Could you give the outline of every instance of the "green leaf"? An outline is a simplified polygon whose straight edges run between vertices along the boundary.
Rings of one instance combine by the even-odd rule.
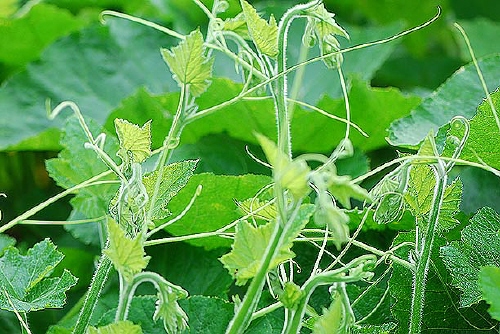
[[[4,252],[7,248],[15,245],[16,241],[15,239],[5,234],[0,234],[0,256],[2,256]]]
[[[478,302],[481,300],[481,292],[479,289],[478,280],[480,268],[487,265],[500,266],[500,236],[498,232],[500,229],[500,216],[492,208],[483,208],[477,212],[475,216],[471,219],[470,224],[462,230],[460,241],[453,241],[441,248],[440,253],[443,260],[453,279],[452,284],[461,290],[460,303],[461,307],[466,307]]]
[[[452,279],[439,255],[439,249],[447,242],[442,238],[436,235],[426,286],[422,332],[432,332],[439,322],[439,332],[457,332],[472,333],[480,330],[485,332],[494,333],[495,324],[489,317],[486,311],[487,305],[480,303],[467,308],[460,307],[458,291],[451,286]],[[411,295],[413,287],[413,277],[410,270],[394,263],[392,275],[389,282],[389,291],[394,300],[391,311],[398,324],[395,334],[407,334],[411,306]],[[415,233],[400,232],[394,241],[392,247],[399,245],[404,242],[415,242]],[[411,246],[402,246],[393,253],[403,259],[410,257]]]
[[[36,3],[24,16],[7,19],[3,19],[0,13],[0,62],[11,65],[20,66],[37,59],[45,48],[57,39],[81,28],[84,24],[84,20],[74,16],[67,10],[49,4],[41,3]],[[15,4],[18,1],[11,1]]]
[[[60,186],[64,188],[69,188],[89,179],[109,169],[101,160],[93,150],[85,149],[84,144],[87,139],[76,117],[72,117],[68,119],[64,128],[64,133],[61,139],[61,144],[64,148],[59,154],[57,158],[46,161],[46,167],[49,174],[56,182]],[[109,203],[118,189],[118,185],[110,184],[102,184],[80,189],[71,202],[76,211],[72,217],[84,219],[90,218],[101,219],[108,214],[108,209]],[[76,225],[64,225],[65,229],[71,233],[76,238],[81,239],[86,243],[99,244],[99,238],[95,228],[92,225],[86,224]],[[118,144],[116,140],[113,136],[107,136],[103,151],[108,152],[109,156],[113,157],[118,150]],[[101,128],[93,121],[87,118],[87,123],[92,133],[96,136],[101,132]],[[116,179],[115,175],[111,175],[102,179],[107,181]]]
[[[179,302],[190,318],[190,322],[189,324],[191,333],[224,333],[234,313],[234,305],[224,300],[218,298],[203,296],[193,296]]]
[[[475,162],[485,163],[496,169],[500,169],[500,140],[500,129],[496,122],[493,112],[487,100],[483,100],[477,109],[477,111],[470,121],[470,131],[469,136],[459,158]],[[500,117],[499,113],[500,107],[500,89],[498,89],[490,95],[497,112],[497,117]],[[450,135],[460,136],[460,129],[451,126]]]
[[[361,328],[355,327],[351,329],[353,334],[388,334],[393,333],[393,331],[396,327],[396,323],[385,323],[381,325],[361,325]]]
[[[414,147],[425,138],[431,128],[436,134],[439,128],[446,124],[455,116],[459,115],[469,118],[473,117],[477,107],[484,98],[484,91],[478,78],[476,70],[473,64],[468,64],[457,71],[430,96],[423,101],[419,106],[412,111],[410,115],[403,118],[392,123],[389,129],[389,140],[392,145]],[[500,77],[500,55],[487,56],[478,62],[483,74],[486,82],[490,90],[496,88],[497,82],[496,78]]]
[[[493,266],[486,266],[481,268],[479,275],[479,286],[482,293],[482,298],[491,305],[488,311],[491,316],[495,319],[500,321],[500,268]]]
[[[273,58],[277,56],[279,51],[278,48],[278,27],[275,19],[272,14],[268,22],[261,18],[254,7],[246,1],[242,0],[241,3],[243,11],[246,21],[250,36],[257,47],[262,53]]]
[[[132,162],[141,163],[151,155],[151,120],[140,127],[125,120],[116,118],[115,121],[116,132],[120,143],[120,149],[117,154],[121,158],[123,162],[129,162],[129,151],[132,156]]]
[[[110,243],[109,248],[104,250],[104,253],[109,257],[117,271],[124,277],[126,281],[130,283],[135,275],[145,269],[150,259],[150,256],[145,256],[145,252],[142,243],[142,235],[138,234],[134,239],[130,239],[125,233],[125,232],[114,220],[110,219],[108,222],[108,231]]]
[[[188,328],[187,321],[188,323],[188,316],[180,306],[178,301],[187,297],[187,292],[180,287],[172,284],[164,280],[162,284],[159,284],[158,302],[156,304],[155,312],[153,316],[153,320],[156,321],[162,317],[164,328],[167,333],[181,333]]]
[[[206,58],[203,36],[199,30],[195,30],[188,35],[185,40],[181,41],[178,46],[174,47],[170,50],[164,49],[161,50],[163,58],[168,65],[175,79],[180,86],[185,85],[189,85],[191,94],[195,97],[197,97],[204,93],[209,85],[212,74],[212,69],[214,58]]]
[[[153,212],[152,219],[155,220],[166,218],[170,213],[167,208],[170,201],[187,183],[193,174],[198,162],[197,160],[187,160],[189,161],[176,162],[163,167],[162,179],[160,185],[158,196],[155,203],[150,204],[153,208]],[[156,170],[143,178],[143,183],[150,198],[152,197],[158,177],[159,172]]]
[[[488,19],[484,17],[477,17],[472,20],[459,20],[458,22],[466,32],[469,39],[476,58],[481,58],[490,54],[500,53],[500,46],[496,43],[490,43],[491,39],[500,34],[500,23]],[[470,54],[463,37],[457,29],[452,29],[456,36],[455,39],[460,48],[461,59],[464,61],[470,61]]]
[[[285,282],[282,294],[279,295],[279,301],[283,303],[284,307],[288,309],[296,309],[302,298],[305,297],[303,293],[298,285],[292,282]]]
[[[55,246],[48,238],[34,245],[34,246],[27,251],[26,255],[20,255],[18,250],[12,247],[8,248],[0,259],[0,307],[5,310],[21,312],[29,312],[49,308],[61,308],[65,303],[65,292],[75,285],[78,280],[69,271],[65,270],[60,277],[47,277],[54,269],[63,258],[63,254],[56,250]]]
[[[236,227],[236,231],[234,241],[231,252],[221,257],[221,261],[236,281],[236,285],[245,285],[247,281],[256,275],[260,267],[263,256],[275,228],[276,220],[266,224],[255,227],[250,223],[246,221],[240,221]],[[269,265],[269,270],[275,267],[279,264],[289,259],[293,258],[294,254],[289,248],[282,248],[279,252],[273,259]]]
[[[250,174],[238,176],[215,175],[207,173],[193,175],[190,179],[186,186],[170,201],[169,208],[174,215],[178,215],[184,210],[196,191],[196,188],[201,184],[203,188],[201,193],[197,198],[193,206],[178,222],[167,227],[166,230],[175,236],[180,236],[211,231],[214,231],[242,217],[238,212],[234,200],[243,200],[252,197],[263,187],[272,182],[268,176]],[[193,245],[203,246],[209,249],[219,247],[229,247],[231,243],[228,239],[217,237],[211,237],[200,239],[187,241]]]
[[[390,88],[370,87],[366,82],[356,77],[351,82],[351,87],[349,91],[349,98],[351,113],[351,122],[358,125],[369,137],[365,137],[357,130],[351,127],[351,134],[350,139],[354,147],[358,148],[366,152],[387,146],[387,129],[392,122],[408,113],[420,103],[420,97],[404,94],[396,88]],[[346,127],[345,123],[330,119],[316,112],[305,111],[301,109],[296,109],[293,114],[292,125],[293,146],[297,151],[314,152],[329,152],[343,139]],[[334,99],[325,95],[319,102],[317,106],[331,114],[342,118],[346,118],[344,99],[338,98]],[[351,56],[349,53],[346,57]]]
[[[347,175],[332,175],[329,181],[328,191],[346,208],[349,209],[351,208],[351,198],[356,199],[362,201],[370,201],[371,198],[366,190],[358,185],[352,182],[351,177]]]
[[[165,43],[164,34],[121,19],[106,18],[106,26],[96,24],[55,42],[46,49],[39,62],[30,64],[25,70],[13,76],[3,84],[0,90],[0,150],[28,139],[40,135],[38,149],[45,150],[60,150],[59,145],[53,146],[55,132],[48,129],[63,128],[64,116],[51,121],[46,116],[45,102],[48,98],[52,101],[72,100],[77,103],[86,119],[91,118],[102,124],[113,109],[117,107],[121,100],[135,91],[140,86],[146,86],[149,90],[156,92],[175,87],[175,83],[169,76],[164,64],[157,54],[157,46]],[[32,148],[24,146],[25,151]]]
[[[349,39],[348,33],[341,27],[337,24],[334,18],[334,14],[327,11],[322,3],[308,10],[309,15],[305,33],[303,39],[305,45],[309,46],[317,41],[318,39],[321,56],[335,52],[340,50],[340,44],[336,38],[336,35],[342,36]],[[343,58],[342,54],[336,54],[322,60],[328,68],[335,68],[341,65]]]
[[[275,228],[276,221],[272,221],[264,225],[254,226],[250,223],[242,220],[237,224],[234,241],[231,252],[221,257],[220,259],[224,266],[236,280],[236,285],[244,285],[247,281],[255,276],[260,267],[263,256]],[[296,255],[290,250],[293,244],[293,240],[297,237],[301,230],[307,223],[314,212],[314,205],[303,205],[292,225],[288,228],[282,245],[278,253],[269,265],[269,270],[275,268],[278,264],[294,257]]]
[[[320,334],[337,333],[342,325],[343,307],[342,298],[338,297],[331,303],[329,308],[323,310],[323,314],[315,321],[314,325],[313,334]]]
[[[142,334],[143,332],[140,326],[133,323],[131,321],[125,320],[126,321],[121,321],[105,326],[97,328],[90,326],[88,329],[88,334]]]

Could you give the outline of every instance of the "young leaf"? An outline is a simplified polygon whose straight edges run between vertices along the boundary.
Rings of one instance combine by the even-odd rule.
[[[337,296],[331,304],[329,308],[323,310],[323,315],[316,320],[314,324],[313,334],[321,334],[338,333],[342,325],[343,309],[342,297]]]
[[[188,294],[185,290],[164,280],[163,284],[159,284],[159,288],[158,299],[155,312],[153,318],[155,321],[161,318],[163,319],[164,329],[169,333],[181,333],[188,328],[188,317],[178,303],[178,300],[186,298]]]
[[[275,19],[272,14],[268,22],[267,22],[259,16],[255,8],[245,0],[241,0],[241,4],[246,21],[250,36],[257,47],[262,53],[273,58],[277,56],[279,51],[278,48],[278,27]]]
[[[13,246],[15,245],[16,241],[15,239],[5,234],[0,234],[0,256],[2,256],[4,252],[8,247]]]
[[[65,269],[60,277],[47,277],[54,269],[63,258],[63,254],[56,250],[55,246],[48,238],[29,249],[26,255],[20,255],[18,250],[12,247],[8,248],[0,259],[0,308],[11,311],[24,312],[29,312],[39,310],[46,308],[61,308],[65,303],[65,292],[75,285],[78,279]]]
[[[302,298],[305,297],[303,293],[298,285],[292,282],[285,282],[282,294],[279,295],[279,299],[283,304],[285,308],[292,309],[296,309]]]
[[[347,32],[337,24],[334,18],[334,14],[327,11],[323,4],[316,6],[309,10],[309,15],[305,33],[303,39],[305,45],[312,45],[317,39],[319,42],[320,51],[322,56],[340,50],[340,44],[335,36],[338,35],[349,39],[349,36]],[[341,65],[343,59],[342,54],[338,53],[322,60],[328,68],[334,68]]]
[[[161,50],[163,58],[169,67],[179,85],[189,85],[191,94],[195,97],[197,97],[204,93],[210,84],[214,59],[206,57],[203,36],[199,30],[195,30],[188,35],[185,40],[180,42],[178,46],[174,47],[170,50],[164,49]]]
[[[149,261],[150,257],[145,255],[144,249],[142,245],[142,237],[139,233],[134,239],[130,239],[115,221],[110,219],[108,222],[108,230],[110,242],[110,246],[104,252],[110,259],[118,272],[124,277],[127,282],[131,282],[135,274],[140,272],[145,269]]]
[[[114,122],[120,145],[120,149],[117,154],[121,158],[123,162],[128,163],[129,159],[129,151],[132,156],[132,162],[141,163],[151,155],[151,121],[149,121],[140,127],[125,120],[116,118]]]
[[[236,232],[234,241],[231,252],[221,257],[220,259],[224,266],[236,280],[236,285],[244,285],[247,281],[255,276],[261,265],[261,261],[264,253],[270,241],[276,222],[275,220],[263,225],[256,227],[245,221],[240,221],[236,228]],[[297,237],[301,230],[308,222],[314,211],[314,205],[303,205],[289,229],[281,247],[278,253],[269,265],[269,269],[275,268],[278,264],[294,257],[295,255],[291,250],[293,240]]]
[[[126,320],[124,321],[120,321],[112,324],[97,328],[90,326],[87,333],[90,334],[143,334],[142,330],[140,326],[133,323],[130,321]]]
[[[482,298],[491,305],[488,311],[493,318],[500,321],[500,268],[493,266],[486,266],[481,268],[479,275],[479,286],[482,293]]]
[[[189,161],[175,162],[164,167],[162,175],[162,180],[160,184],[159,195],[155,203],[150,203],[153,207],[153,214],[152,219],[155,220],[166,218],[170,214],[167,208],[169,202],[187,183],[193,174],[197,164],[198,160],[187,160]],[[155,185],[158,178],[158,171],[154,171],[143,178],[143,183],[150,198],[151,198],[154,191]]]
[[[500,236],[498,232],[500,229],[500,216],[492,209],[487,207],[478,211],[476,215],[472,218],[469,225],[462,230],[460,241],[453,241],[440,249],[440,254],[446,266],[452,277],[452,284],[462,292],[460,299],[460,306],[466,307],[478,302],[481,300],[481,291],[479,290],[478,279],[480,268],[487,265],[500,266]]]
[[[351,198],[356,199],[362,201],[370,201],[371,199],[367,191],[363,188],[356,184],[351,181],[351,177],[346,175],[338,176],[340,175],[331,175],[329,181],[328,190],[346,209],[351,209]]]

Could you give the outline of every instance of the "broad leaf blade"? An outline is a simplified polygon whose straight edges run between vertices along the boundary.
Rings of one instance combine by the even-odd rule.
[[[392,123],[389,130],[389,140],[393,146],[407,146],[414,147],[425,138],[431,128],[436,134],[439,128],[447,123],[455,116],[460,115],[468,118],[472,118],[478,105],[480,104],[484,97],[484,92],[473,64],[469,64],[461,68],[436,90],[434,94],[427,98],[408,116]],[[479,61],[479,65],[490,90],[495,89],[500,75],[500,56],[495,55],[486,57]]]
[[[162,49],[163,58],[169,67],[179,85],[189,85],[192,95],[196,97],[204,93],[210,84],[212,73],[213,58],[206,59],[203,36],[199,30],[196,30],[187,36],[185,40],[180,42],[178,46],[174,47],[170,50]]]
[[[470,224],[462,230],[462,236],[460,241],[454,241],[441,248],[440,254],[453,279],[453,285],[457,287],[461,292],[460,303],[462,307],[469,306],[481,300],[481,294],[478,283],[478,278],[481,267],[489,265],[500,266],[500,236],[498,232],[500,229],[500,216],[492,208],[483,208],[471,219]]]
[[[120,144],[120,149],[117,154],[121,157],[122,161],[128,162],[129,158],[129,151],[132,156],[132,162],[142,163],[147,158],[151,155],[151,121],[149,121],[140,127],[125,120],[116,118],[114,123]]]
[[[9,311],[28,312],[39,310],[46,308],[61,308],[65,303],[65,292],[77,283],[77,278],[71,275],[68,271],[64,271],[60,277],[46,278],[62,259],[63,255],[58,251],[50,240],[46,239],[30,248],[26,255],[20,255],[16,248],[8,248],[0,260],[0,307]]]
[[[97,328],[90,326],[88,330],[88,334],[143,334],[142,330],[140,326],[133,323],[130,321],[126,320],[124,321],[120,321],[112,324]]]

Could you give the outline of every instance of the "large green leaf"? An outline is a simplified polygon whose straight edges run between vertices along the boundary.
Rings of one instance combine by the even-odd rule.
[[[0,259],[0,307],[5,310],[21,312],[29,312],[49,308],[61,308],[65,303],[66,296],[65,295],[66,291],[76,284],[77,280],[69,271],[65,270],[60,277],[47,277],[62,259],[64,255],[56,250],[55,246],[48,238],[34,245],[25,255],[20,255],[18,249],[12,247],[7,249],[4,254]]]
[[[270,178],[266,176],[256,175],[228,176],[205,173],[201,174],[193,175],[186,186],[170,201],[169,208],[172,212],[174,216],[182,212],[191,198],[195,193],[197,187],[201,184],[203,189],[190,210],[179,221],[167,227],[167,231],[176,236],[187,235],[197,233],[214,231],[240,218],[234,200],[243,200],[252,197],[263,187],[271,182]],[[191,244],[208,248],[223,247],[221,246],[229,247],[231,240],[218,237],[208,237],[210,238],[196,239],[189,241]]]
[[[28,13],[21,17],[6,19],[0,19],[0,61],[7,64],[17,66],[23,65],[38,58],[44,48],[59,38],[68,34],[82,27],[84,22],[81,18],[75,17],[66,10],[48,4],[38,3],[30,9]]]
[[[424,139],[431,129],[437,134],[439,128],[446,124],[455,116],[459,115],[469,118],[473,117],[477,107],[481,102],[485,95],[473,64],[468,64],[460,69],[454,74],[431,95],[427,98],[407,116],[392,123],[389,129],[389,141],[396,146],[406,146],[415,147],[418,143]],[[479,65],[483,73],[486,82],[489,87],[490,91],[498,86],[498,82],[497,78],[500,77],[500,55],[486,57],[479,61]]]
[[[470,130],[469,137],[459,158],[471,161],[485,163],[495,168],[500,169],[500,122],[497,123],[488,101],[484,100],[477,109],[477,112],[470,121]],[[492,101],[496,109],[497,117],[499,117],[498,112],[500,109],[500,89],[497,89],[491,96]],[[460,130],[455,129],[455,127],[451,127],[450,134],[460,137]]]
[[[52,44],[41,57],[40,62],[30,64],[26,70],[14,76],[0,88],[0,149],[4,149],[55,127],[61,127],[63,116],[53,122],[46,119],[45,102],[48,97],[54,102],[65,100],[73,100],[78,104],[83,114],[103,123],[109,114],[121,100],[135,91],[137,87],[145,85],[156,92],[175,87],[175,83],[169,77],[168,71],[159,54],[158,47],[165,43],[164,35],[146,28],[121,20],[107,19],[109,26],[92,26]],[[53,133],[38,138],[39,149],[58,149],[53,144]],[[21,145],[16,149],[31,149]]]
[[[481,290],[482,294],[482,298],[488,302],[492,306],[487,310],[493,318],[500,321],[500,268],[493,266],[486,266],[481,268],[479,275],[479,286]]]
[[[425,300],[422,331],[426,333],[463,332],[468,332],[472,333],[480,330],[484,333],[495,333],[495,324],[488,316],[486,310],[487,306],[483,304],[474,305],[468,308],[461,308],[457,291],[451,287],[451,279],[446,268],[439,257],[439,248],[445,244],[445,239],[436,236],[431,263],[426,284]],[[413,279],[411,271],[395,263],[392,275],[389,282],[389,291],[394,300],[391,311],[398,322],[396,333],[401,334],[407,334],[411,307],[411,295],[413,288]],[[399,233],[393,244],[395,246],[405,242],[415,242],[415,232],[406,233]],[[396,250],[395,254],[402,258],[409,258],[410,247],[405,246]]]
[[[482,17],[478,17],[473,20],[463,21],[460,20],[459,23],[463,28],[467,34],[476,57],[480,58],[489,54],[500,53],[500,44],[490,42],[500,34],[500,23]],[[461,52],[461,58],[466,61],[470,61],[470,53],[462,36],[457,29],[454,30]]]
[[[451,274],[453,285],[460,289],[461,293],[460,302],[461,306],[469,306],[481,300],[481,293],[478,283],[479,272],[481,267],[488,265],[500,266],[500,236],[498,232],[500,228],[500,215],[490,208],[483,208],[472,218],[470,224],[462,230],[462,236],[460,241],[454,241],[441,248],[441,255],[446,266]]]

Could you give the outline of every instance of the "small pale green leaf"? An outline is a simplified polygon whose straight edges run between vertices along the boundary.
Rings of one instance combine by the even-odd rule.
[[[235,279],[237,285],[244,285],[247,281],[255,276],[261,265],[262,258],[276,226],[274,220],[264,225],[254,226],[246,221],[240,221],[236,228],[236,232],[234,241],[231,252],[221,257],[221,261]],[[269,265],[269,270],[275,268],[278,264],[294,257],[296,255],[290,250],[293,244],[293,240],[297,237],[301,230],[308,222],[314,211],[314,205],[303,205],[299,211],[297,217],[288,228],[282,245],[278,253]]]
[[[467,307],[481,300],[481,291],[479,290],[478,279],[481,266],[491,265],[500,267],[500,236],[498,232],[500,229],[500,215],[490,208],[481,208],[471,220],[469,225],[462,230],[460,241],[452,241],[440,249],[440,254],[446,266],[452,277],[452,284],[461,291],[460,304],[463,307]]]
[[[491,305],[488,311],[491,316],[495,319],[500,321],[500,268],[493,266],[485,266],[480,269],[479,278],[479,287],[482,293],[482,297],[487,303]]]
[[[261,18],[254,7],[246,1],[241,1],[243,11],[251,38],[259,50],[264,54],[273,58],[277,56],[279,51],[278,48],[278,27],[274,16],[271,16],[268,22]]]
[[[140,326],[133,323],[131,321],[125,320],[126,321],[121,321],[97,328],[90,326],[87,333],[90,334],[143,334],[142,330]]]
[[[140,127],[125,120],[119,119],[118,118],[114,120],[116,132],[120,143],[120,149],[117,154],[121,157],[122,161],[127,163],[129,160],[129,154],[132,154],[132,162],[142,163],[147,158],[151,155],[151,121],[149,121]]]
[[[139,233],[133,240],[129,238],[122,229],[114,220],[110,219],[108,222],[108,230],[110,242],[110,247],[103,252],[109,257],[117,271],[124,277],[126,281],[131,282],[135,274],[140,272],[145,269],[149,261],[150,257],[145,255],[144,249],[142,245],[142,237]]]
[[[150,203],[153,207],[153,212],[152,219],[154,220],[166,218],[170,214],[167,208],[169,202],[187,183],[193,174],[197,164],[197,160],[188,160],[186,161],[178,162],[170,164],[164,167],[157,199],[154,203]],[[143,182],[150,199],[152,197],[158,177],[158,171],[154,171],[143,178]]]
[[[221,257],[221,261],[229,272],[236,280],[236,285],[244,285],[250,279],[256,275],[261,265],[261,261],[268,245],[276,225],[276,220],[266,224],[255,227],[250,223],[245,221],[240,221],[236,228],[236,232],[234,241],[231,252]],[[269,265],[269,270],[275,267],[280,263],[292,258],[295,254],[288,249],[281,249]]]
[[[238,207],[242,210],[244,214],[253,214],[254,217],[260,218],[268,221],[274,219],[276,219],[277,215],[277,210],[275,204],[271,204],[267,201],[262,201],[257,198],[252,198],[241,202],[237,202]]]
[[[180,86],[185,85],[189,85],[191,94],[196,97],[204,93],[210,84],[210,80],[212,75],[213,58],[206,58],[203,36],[199,30],[195,30],[188,35],[185,40],[181,41],[178,46],[174,47],[170,50],[164,49],[161,50],[163,58],[168,65],[176,80]]]
[[[435,182],[435,176],[430,167],[426,165],[416,165],[411,167],[407,191],[404,196],[405,200],[408,205],[410,210],[414,216],[420,218],[429,212],[432,204]]]
[[[78,280],[65,269],[60,277],[47,277],[54,269],[63,258],[63,254],[56,250],[55,246],[48,238],[29,249],[26,255],[20,255],[18,250],[12,247],[8,248],[0,259],[0,308],[11,311],[24,312],[29,312],[49,308],[61,308],[65,303],[65,292],[75,285]]]
[[[305,297],[303,293],[298,285],[292,282],[286,282],[284,285],[282,294],[279,296],[279,300],[283,303],[284,307],[290,309],[296,309],[296,308],[303,297]]]
[[[164,280],[159,286],[158,300],[156,306],[155,312],[153,316],[153,320],[163,319],[164,328],[167,333],[181,333],[188,328],[188,317],[178,303],[179,299],[185,299],[188,295],[188,293],[180,287],[172,284]]]
[[[460,203],[462,199],[462,192],[463,188],[462,181],[458,178],[446,187],[438,221],[438,229],[441,231],[447,231],[453,228],[459,224],[459,221],[453,216],[459,211],[460,207]]]
[[[323,4],[313,7],[309,12],[308,23],[304,37],[304,41],[306,45],[312,45],[317,39],[319,42],[320,52],[322,56],[340,50],[340,44],[336,38],[336,35],[342,36],[349,39],[349,36],[347,32],[337,24],[334,18],[334,14],[327,11]],[[334,68],[342,63],[343,58],[341,53],[323,59],[323,61],[327,67]]]
[[[329,191],[345,208],[350,209],[351,207],[351,198],[356,199],[362,201],[370,201],[371,199],[367,191],[363,188],[356,184],[351,181],[351,177],[346,175],[338,176],[340,175],[333,175],[330,181],[330,184],[328,188]]]
[[[323,309],[323,315],[316,320],[314,324],[313,334],[322,334],[339,333],[340,328],[342,324],[343,311],[343,307],[342,298],[337,296],[328,309]]]

